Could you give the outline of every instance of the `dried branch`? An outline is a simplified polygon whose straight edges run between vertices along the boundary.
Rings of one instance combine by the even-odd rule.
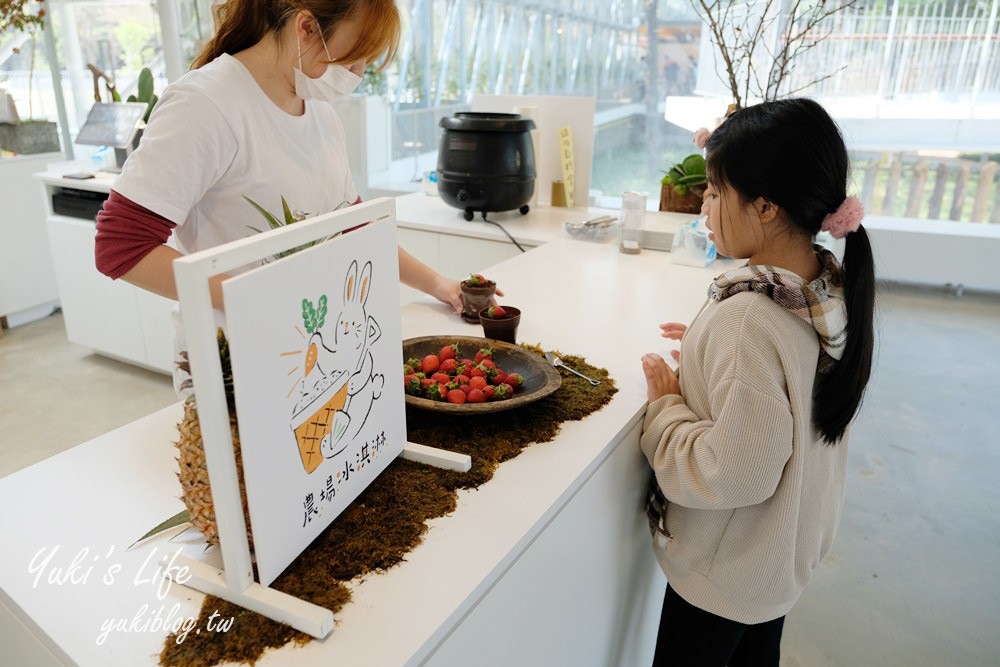
[[[798,60],[832,34],[833,26],[823,30],[819,29],[833,15],[856,6],[859,0],[747,0],[741,3],[724,0],[691,0],[692,6],[709,30],[710,38],[716,47],[724,72],[716,61],[716,72],[726,82],[737,105],[741,106],[753,97],[769,100],[776,99],[782,92]],[[833,72],[818,77],[786,94],[799,92],[831,77],[845,67],[841,67]],[[771,61],[765,68],[759,66],[762,55]],[[776,38],[772,41],[767,37],[772,28],[776,28]],[[734,20],[734,6],[741,11]]]

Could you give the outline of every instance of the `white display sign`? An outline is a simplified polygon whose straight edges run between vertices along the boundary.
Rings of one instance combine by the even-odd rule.
[[[393,223],[374,223],[227,280],[223,286],[243,464],[259,582],[268,586],[402,450],[406,443],[397,249]]]

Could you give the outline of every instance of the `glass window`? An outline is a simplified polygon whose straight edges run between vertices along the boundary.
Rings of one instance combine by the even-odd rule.
[[[135,92],[139,71],[148,66],[154,74],[155,90],[160,91],[165,85],[160,21],[155,4],[140,0],[47,0],[49,27],[46,31],[51,37],[59,62],[57,76],[65,105],[70,135],[75,136],[95,101],[111,102],[115,90],[123,101]],[[10,37],[0,44],[0,85],[12,93],[23,117],[30,106],[33,117],[54,120],[59,119],[53,73],[49,61],[45,34],[39,33],[35,43],[33,74],[29,54],[30,39],[23,44],[18,55],[10,47]]]

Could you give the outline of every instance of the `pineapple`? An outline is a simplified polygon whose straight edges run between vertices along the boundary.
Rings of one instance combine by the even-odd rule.
[[[185,404],[183,421],[178,425],[179,439],[177,443],[179,470],[177,474],[182,490],[182,499],[189,513],[192,525],[204,534],[209,544],[218,544],[218,532],[195,399],[191,397]],[[243,477],[243,470],[236,416],[232,374],[228,343],[223,331],[218,329],[218,343],[227,401],[242,502],[250,543],[252,548],[247,500]],[[179,364],[182,369],[189,372],[189,365],[186,361]]]

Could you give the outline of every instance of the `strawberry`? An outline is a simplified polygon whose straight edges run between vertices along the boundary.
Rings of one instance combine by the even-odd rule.
[[[412,374],[405,378],[404,387],[405,393],[412,395],[420,395],[422,389],[421,380]]]
[[[404,377],[410,375],[414,373],[414,367],[408,364],[404,364],[403,369],[403,373]]]
[[[489,348],[482,348],[476,353],[474,361],[477,364],[481,363],[484,359],[488,359],[492,360],[493,350]]]
[[[439,372],[444,373],[451,375],[456,373],[458,365],[457,361],[453,358],[449,358],[445,359],[442,359],[440,363]]]
[[[425,356],[422,362],[422,370],[426,373],[431,374],[437,371],[440,365],[440,361],[437,355],[430,354],[430,355]]]
[[[420,369],[421,363],[420,359],[416,358],[410,358],[405,361],[405,365],[409,366],[416,370]]]
[[[461,384],[458,388],[462,391],[467,395],[469,394],[472,389],[472,387],[468,384]]]
[[[471,378],[463,374],[459,374],[454,377],[454,380],[460,384],[468,384]]]
[[[486,278],[480,274],[470,274],[470,277],[464,281],[468,285],[473,287],[477,287],[488,286],[494,282]]]
[[[486,398],[485,393],[480,389],[476,388],[472,388],[468,393],[467,398],[467,402],[472,403],[480,403],[485,402]]]
[[[501,371],[499,371],[491,378],[491,382],[495,385],[499,385],[505,383],[507,378],[507,375]]]
[[[509,385],[505,384],[501,384],[494,387],[494,398],[498,400],[504,400],[508,399],[512,396],[512,392]]]
[[[453,389],[447,392],[447,402],[455,404],[464,404],[466,401],[466,393],[458,389]]]
[[[452,344],[443,347],[438,354],[439,359],[442,361],[449,359],[455,359],[457,355],[458,349],[458,344]]]
[[[421,378],[420,382],[421,382],[422,387],[426,389],[427,388],[433,385],[438,384],[435,381],[429,378]]]
[[[524,385],[524,379],[522,375],[516,372],[510,374],[506,376],[506,383],[508,384],[516,391]]]
[[[427,399],[438,401],[442,401],[446,399],[448,392],[447,388],[441,384],[432,382],[425,390]]]
[[[469,384],[472,388],[481,390],[485,388],[488,384],[484,376],[477,376],[469,379]]]
[[[486,317],[493,319],[500,319],[506,317],[507,313],[502,306],[497,305],[495,306],[490,306],[486,313]]]
[[[491,385],[488,385],[482,390],[487,400],[493,400],[495,392],[495,387]]]
[[[447,384],[451,378],[445,373],[437,372],[431,375],[431,379],[436,382],[442,384]]]
[[[469,377],[486,377],[487,373],[486,369],[482,365],[478,364],[469,368]]]

